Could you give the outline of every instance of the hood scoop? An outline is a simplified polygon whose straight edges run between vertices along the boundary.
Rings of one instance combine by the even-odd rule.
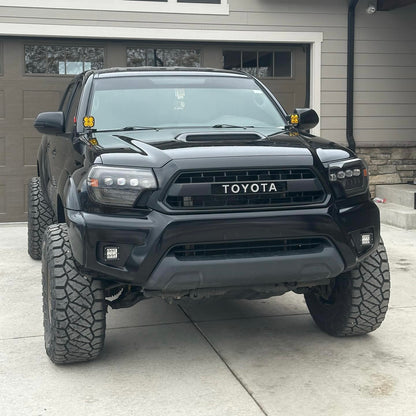
[[[248,132],[232,132],[228,133],[208,132],[196,133],[185,133],[178,135],[175,139],[179,141],[191,143],[189,142],[251,142],[255,141],[264,140],[266,136],[258,133]]]

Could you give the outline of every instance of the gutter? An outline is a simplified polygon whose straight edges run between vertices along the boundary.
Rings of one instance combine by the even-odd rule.
[[[348,11],[348,26],[347,61],[347,95],[346,118],[346,135],[348,146],[352,151],[355,151],[356,145],[354,135],[354,71],[355,43],[355,10],[359,0],[350,0]]]

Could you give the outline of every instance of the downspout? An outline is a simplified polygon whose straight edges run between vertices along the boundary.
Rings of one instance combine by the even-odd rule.
[[[354,47],[355,41],[355,10],[359,0],[350,0],[348,11],[348,41],[347,48],[347,98],[346,121],[346,135],[348,146],[351,150],[355,151],[356,145],[354,135],[354,63],[355,51]]]

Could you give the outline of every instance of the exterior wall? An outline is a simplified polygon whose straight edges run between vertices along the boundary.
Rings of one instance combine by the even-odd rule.
[[[383,184],[402,184],[400,183],[411,184],[416,183],[416,146],[403,147],[405,146],[393,147],[360,147],[356,149],[358,156],[366,161],[369,167],[370,181],[370,192],[374,197],[376,185]]]
[[[377,12],[373,15],[369,15],[365,12],[368,2],[362,1],[358,3],[356,14],[355,77],[354,136],[358,147],[379,146],[407,146],[416,143],[415,123],[416,109],[416,24],[416,4],[387,12]],[[331,44],[338,50],[331,55],[331,62],[324,61],[323,72],[323,89],[327,89],[327,100],[322,110],[326,117],[324,131],[325,135],[339,137],[343,132],[338,130],[345,128],[345,106],[339,103],[346,100],[344,80],[346,76],[346,42],[338,41]]]

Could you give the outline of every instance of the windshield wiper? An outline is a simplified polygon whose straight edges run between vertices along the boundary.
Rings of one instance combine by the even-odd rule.
[[[250,128],[254,128],[254,126],[243,126],[227,124],[215,124],[217,125],[213,125],[212,128],[241,128],[245,129]]]
[[[149,130],[153,130],[158,131],[161,129],[157,127],[137,126],[127,126],[122,128],[106,129],[101,130],[95,129],[91,129],[91,132],[97,133],[106,132],[111,132],[128,131],[132,131]]]
[[[282,129],[267,135],[267,137],[273,137],[271,136],[279,135],[284,133],[288,133],[290,131],[287,129]]]
[[[153,130],[157,131],[160,129],[157,127],[139,126],[128,126],[121,129],[124,131],[141,130]]]

